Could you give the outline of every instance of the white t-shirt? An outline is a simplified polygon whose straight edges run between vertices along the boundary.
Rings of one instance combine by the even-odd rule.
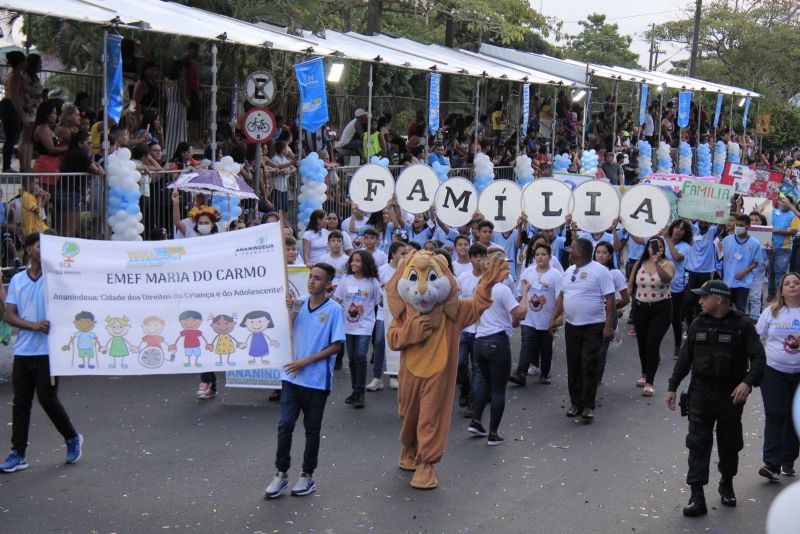
[[[354,238],[359,236],[361,230],[366,226],[368,219],[369,218],[365,217],[360,220],[349,217],[342,221],[341,226],[342,232],[350,234],[350,236]],[[350,232],[350,224],[351,220],[355,220],[355,232]]]
[[[472,298],[479,281],[480,277],[474,276],[471,270],[458,275],[457,280],[460,291],[460,298],[465,299]],[[474,333],[476,332],[476,327],[474,323],[465,327],[461,332]]]
[[[482,313],[477,323],[476,338],[486,337],[499,332],[503,332],[510,338],[513,330],[511,313],[519,304],[508,286],[504,284],[495,284],[492,288],[492,305]]]
[[[773,317],[771,306],[763,310],[756,325],[756,329],[760,337],[766,341],[765,348],[767,365],[783,373],[800,373],[800,308],[792,308],[784,307],[779,310],[777,317]]]
[[[531,284],[527,295],[522,296],[527,304],[527,314],[520,324],[539,330],[547,330],[554,311],[555,302],[562,289],[562,273],[552,268],[543,273],[538,272],[534,263],[523,271],[520,277],[520,292],[521,290],[521,281],[526,280]]]
[[[388,255],[384,252],[376,247],[376,249],[371,253],[375,262],[377,267],[379,268],[384,265],[388,264]],[[368,251],[367,249],[363,249]]]
[[[566,321],[574,326],[602,323],[606,321],[605,304],[605,296],[615,294],[615,288],[610,271],[604,266],[594,261],[592,261],[582,267],[570,266],[563,275],[562,282],[563,303]]]
[[[351,335],[371,335],[376,321],[375,310],[381,296],[380,282],[375,278],[365,278],[357,279],[350,274],[344,276],[340,281],[333,296],[336,300],[341,302],[345,319],[345,333]]]
[[[309,243],[309,257],[304,259],[309,263],[318,263],[328,253],[328,239],[329,231],[323,228],[318,232],[314,232],[306,229],[301,238]]]
[[[326,263],[332,266],[336,271],[332,284],[334,287],[338,287],[339,282],[346,272],[346,267],[348,259],[349,259],[347,255],[343,254],[335,258],[328,253],[323,256],[317,263]]]
[[[618,296],[623,290],[627,290],[627,282],[624,275],[620,270],[615,268],[616,269],[610,269],[609,271],[612,277],[612,281],[614,285],[615,292]]]
[[[452,261],[453,264],[454,274],[457,279],[462,273],[463,273],[472,271],[473,267],[471,262],[467,262],[466,264],[459,263],[456,259]]]
[[[382,289],[381,294],[381,298],[379,301],[376,316],[376,320],[384,321],[384,302],[386,298],[385,286],[396,272],[396,268],[387,263],[379,267],[378,271],[380,284]]]

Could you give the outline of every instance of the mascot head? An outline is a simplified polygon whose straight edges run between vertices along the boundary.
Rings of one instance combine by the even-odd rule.
[[[440,316],[442,312],[449,316],[457,313],[458,305],[458,286],[454,276],[449,271],[445,259],[437,254],[427,251],[415,251],[404,258],[399,265],[397,270],[387,287],[396,283],[396,291],[387,291],[387,305],[394,318],[398,318],[405,314],[434,314]]]
[[[398,293],[403,300],[419,312],[423,314],[429,313],[434,307],[447,299],[451,291],[451,282],[447,274],[447,267],[442,265],[439,257],[432,253],[420,253],[414,255],[411,261],[407,261],[401,277],[398,281],[397,288]]]

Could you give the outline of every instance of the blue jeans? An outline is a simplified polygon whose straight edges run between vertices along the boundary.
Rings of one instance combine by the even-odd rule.
[[[778,471],[781,466],[793,466],[800,449],[800,444],[794,427],[792,415],[792,403],[794,395],[800,384],[800,373],[791,374],[782,372],[768,366],[765,370],[761,385],[761,392],[764,406],[765,420],[763,451],[763,461],[771,470]]]
[[[346,348],[348,356],[351,378],[352,390],[364,393],[366,386],[367,358],[370,342],[370,335],[360,335],[346,334]]]
[[[469,396],[470,392],[470,364],[472,364],[473,374],[476,368],[472,361],[473,349],[473,344],[475,337],[475,333],[469,332],[461,332],[459,345],[457,381],[460,386],[460,391],[462,396]]]
[[[374,331],[373,365],[373,377],[377,379],[381,379],[385,370],[385,343],[384,320],[376,320]]]
[[[534,365],[541,368],[541,373],[544,377],[550,375],[553,349],[553,337],[548,330],[538,330],[529,326],[521,325],[521,345],[517,370],[518,373],[526,373],[530,364]]]
[[[768,294],[773,296],[776,295],[777,290],[777,286],[782,278],[788,270],[791,253],[791,249],[774,249],[772,257],[773,262],[770,262],[770,274],[768,282]]]
[[[303,421],[306,438],[302,469],[304,473],[312,474],[317,467],[320,442],[320,431],[325,405],[330,391],[310,388],[297,385],[287,381],[282,381],[280,406],[281,410],[278,432],[278,442],[275,465],[278,471],[286,472],[290,469],[292,436],[296,422],[301,412],[305,415]]]

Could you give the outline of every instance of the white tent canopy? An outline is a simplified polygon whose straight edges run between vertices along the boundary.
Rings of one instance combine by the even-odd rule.
[[[584,80],[588,84],[591,76],[613,80],[633,82],[676,89],[712,92],[733,95],[760,97],[759,93],[736,87],[655,71],[648,71],[623,67],[589,64],[574,60],[553,58],[545,55],[529,53],[482,43],[480,50],[481,54],[510,62],[514,64],[523,65],[559,75]]]
[[[330,54],[333,50],[325,49],[316,42],[259,27],[256,25],[180,4],[157,0],[0,0],[0,8],[17,12],[38,14],[58,18],[105,25],[117,24],[131,26],[144,30],[214,41],[226,40],[233,43],[252,46],[263,46],[289,52],[311,52],[322,55]]]

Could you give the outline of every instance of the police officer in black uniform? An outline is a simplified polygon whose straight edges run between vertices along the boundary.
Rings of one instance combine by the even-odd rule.
[[[751,320],[730,306],[731,291],[723,281],[713,280],[692,291],[699,296],[702,312],[691,325],[670,379],[666,400],[668,408],[675,411],[677,387],[691,370],[692,374],[687,399],[681,398],[682,416],[686,411],[690,422],[685,444],[689,450],[687,481],[691,488],[691,499],[682,514],[692,517],[707,514],[707,509],[703,488],[708,482],[714,428],[716,423],[720,478],[719,489],[722,505],[736,507],[736,501],[732,480],[738,470],[738,453],[743,447],[741,419],[744,405],[753,388],[760,384],[766,364],[765,352]]]

